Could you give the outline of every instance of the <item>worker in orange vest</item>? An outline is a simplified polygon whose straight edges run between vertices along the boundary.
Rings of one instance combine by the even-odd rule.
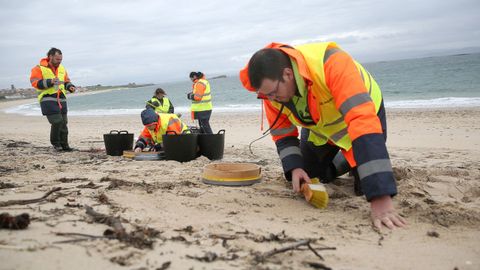
[[[212,101],[210,83],[206,80],[205,75],[201,72],[191,72],[189,76],[191,81],[193,82],[192,87],[192,92],[187,94],[187,98],[192,101],[191,110],[192,119],[198,119],[201,132],[207,134],[213,134],[209,121],[212,113]]]
[[[75,92],[76,88],[71,82],[65,68],[61,63],[63,58],[61,50],[52,47],[47,54],[47,58],[41,59],[39,65],[35,66],[31,71],[30,81],[32,86],[37,90],[42,114],[46,116],[51,125],[50,136],[50,141],[56,151],[73,151],[68,142],[67,111],[66,90],[71,93]]]
[[[287,179],[292,181],[294,191],[299,192],[303,183],[310,183],[312,177],[318,177],[323,182],[333,181],[337,176],[346,172],[333,161],[335,157],[348,160],[347,168],[351,170],[355,178],[357,194],[364,193],[371,207],[371,216],[374,226],[379,229],[385,226],[391,229],[405,226],[406,222],[394,209],[392,199],[397,193],[396,185],[386,145],[386,122],[382,94],[378,85],[368,71],[332,41],[295,46],[273,43],[255,53],[251,58],[245,68],[240,71],[240,78],[245,88],[256,93],[263,100],[272,135]],[[299,141],[297,127],[302,127]]]
[[[141,152],[145,147],[149,146],[155,151],[159,151],[163,149],[163,145],[162,144],[163,140],[162,136],[171,131],[177,134],[181,134],[187,132],[189,132],[187,126],[183,124],[176,114],[162,113],[157,113],[151,108],[147,108],[141,112],[141,117],[144,128],[141,133],[135,144],[134,151],[137,152]]]

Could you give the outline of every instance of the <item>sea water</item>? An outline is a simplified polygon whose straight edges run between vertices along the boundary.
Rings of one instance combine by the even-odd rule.
[[[377,81],[382,90],[386,108],[428,108],[451,107],[480,107],[480,53],[403,60],[368,63],[363,64]],[[145,87],[122,89],[83,95],[68,95],[69,115],[99,116],[106,115],[138,114],[145,106],[145,102],[151,98],[157,86],[164,89],[175,108],[175,112],[185,113],[189,112],[191,101],[187,99],[187,93],[191,91],[192,83],[186,79],[185,81],[165,83]],[[237,74],[231,74],[224,78],[210,79],[212,98],[215,112],[260,111],[260,103],[256,96],[243,88]],[[39,106],[37,102],[7,109],[6,113],[18,113],[26,115],[41,115]],[[74,74],[70,75],[74,81]]]

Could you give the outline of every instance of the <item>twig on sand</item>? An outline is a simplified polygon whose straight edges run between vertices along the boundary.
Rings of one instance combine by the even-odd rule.
[[[311,245],[311,244],[313,240],[311,239],[304,239],[306,240],[301,240],[291,245],[280,248],[276,248],[270,251],[255,256],[255,261],[259,263],[263,263],[266,259],[277,254],[285,252],[290,250],[294,250],[297,249],[302,246],[307,246],[316,256],[322,260],[324,260],[324,259]],[[334,248],[320,248],[323,249],[336,249]]]
[[[60,190],[61,190],[61,187],[57,187],[49,191],[44,195],[40,198],[35,199],[19,200],[12,200],[1,202],[0,203],[0,207],[8,206],[13,205],[25,205],[40,202],[44,200],[51,194]]]
[[[56,232],[55,235],[60,236],[66,236],[81,237],[83,238],[79,238],[67,240],[57,241],[53,242],[53,244],[57,244],[72,243],[90,240],[93,239],[101,239],[108,238],[110,237],[103,236],[99,236],[86,234],[80,233],[70,233]]]
[[[333,269],[327,266],[322,263],[316,262],[310,262],[306,261],[308,262],[304,262],[302,263],[314,269],[327,270],[331,270]]]

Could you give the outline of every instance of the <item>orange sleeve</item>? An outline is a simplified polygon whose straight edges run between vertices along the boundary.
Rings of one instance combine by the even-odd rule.
[[[370,97],[362,79],[360,72],[357,68],[352,58],[346,52],[340,51],[330,56],[324,66],[326,83],[330,90],[334,99],[336,106],[342,113],[347,124],[349,136],[352,141],[361,136],[366,134],[377,133],[382,133],[381,125],[376,113],[374,104]],[[356,102],[359,97],[365,101],[360,102]],[[355,103],[359,103],[357,106]]]
[[[280,116],[279,116],[280,110],[274,107],[269,100],[264,100],[266,115],[270,127],[272,127],[270,131],[273,141],[277,142],[279,140],[286,137],[298,137],[298,131],[295,125],[291,123],[291,122],[285,114],[285,107]],[[275,124],[274,123],[278,116],[279,117]]]
[[[71,82],[67,72],[65,69],[65,77],[64,82],[67,83]]]
[[[36,66],[33,69],[32,67],[30,79],[31,84],[34,88],[39,89],[38,86],[38,82],[43,79],[43,76],[40,67]]]
[[[180,119],[176,117],[171,117],[169,120],[169,124],[167,127],[166,134],[170,131],[172,131],[176,133],[177,134],[182,134],[183,129],[184,125]]]
[[[152,139],[152,137],[150,133],[146,127],[145,126],[141,133],[139,137],[140,138],[142,138],[146,140],[147,141]]]
[[[201,82],[196,82],[194,85],[193,92],[194,96],[194,100],[196,101],[200,101],[202,98],[206,90],[206,86]]]

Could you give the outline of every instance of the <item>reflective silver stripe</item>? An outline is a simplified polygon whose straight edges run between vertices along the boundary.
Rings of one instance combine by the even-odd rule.
[[[194,96],[201,97],[206,97],[212,95],[209,93],[207,94],[200,95],[198,94],[194,94]]]
[[[197,104],[202,103],[207,103],[212,101],[210,100],[204,100],[200,101],[193,101],[191,102]]]
[[[34,78],[29,81],[32,83],[36,81],[39,81],[41,79]]]
[[[139,140],[135,143],[137,144],[141,144],[142,148],[145,148],[146,146],[146,145],[143,141]],[[145,139],[144,137],[143,139]]]
[[[43,96],[42,101],[57,101],[57,98],[51,97],[44,97]],[[66,102],[68,100],[65,98],[60,98],[61,103],[62,102]]]
[[[348,134],[347,128],[345,128],[336,133],[331,136],[331,139],[335,142],[336,142],[340,140],[345,136]]]
[[[371,175],[382,172],[392,172],[392,169],[391,164],[389,159],[379,159],[377,160],[373,160],[365,163],[361,165],[357,168],[359,176],[361,180]]]
[[[361,69],[359,67],[359,72],[362,78],[362,81],[365,82],[364,74],[363,73]]]
[[[296,126],[292,125],[288,126],[290,127],[280,128],[276,128],[272,129],[270,133],[275,136],[279,136],[287,134],[295,130],[296,130]]]
[[[325,136],[321,134],[316,132],[317,131],[311,130],[309,131],[315,134],[315,135],[325,140],[329,139]]]
[[[328,60],[330,56],[337,52],[343,51],[341,49],[337,48],[332,48],[327,50],[326,51],[324,57],[323,63],[325,64]]]
[[[152,138],[148,138],[144,136],[141,134],[139,137],[138,142],[140,142],[145,146],[143,147],[147,146],[148,143],[153,141]],[[145,143],[139,140],[142,139],[146,142]]]
[[[57,98],[51,97],[43,97],[41,100],[41,102],[48,101],[53,101],[57,102]],[[64,98],[60,98],[60,102],[66,102],[66,99]]]
[[[328,126],[334,125],[340,123],[344,121],[344,117],[342,115],[341,117],[334,121],[330,123],[328,123],[324,125],[325,127]]]
[[[280,160],[281,159],[283,159],[288,156],[293,155],[298,155],[302,156],[302,154],[300,148],[301,147],[295,146],[291,146],[281,150],[279,153]]]
[[[369,75],[369,83],[370,81],[369,90],[369,94],[371,94],[372,90],[372,79],[370,74],[367,70],[367,74]]]
[[[359,105],[365,103],[372,101],[372,100],[369,94],[365,93],[360,93],[349,98],[343,102],[339,109],[342,114],[345,115],[354,107]]]
[[[45,80],[42,80],[42,84],[44,88],[44,89],[48,88],[47,84],[47,80],[43,79]]]

